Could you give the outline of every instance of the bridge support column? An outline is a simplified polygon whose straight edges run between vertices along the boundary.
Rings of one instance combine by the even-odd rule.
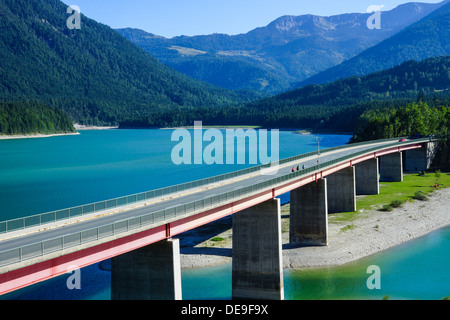
[[[240,299],[283,300],[284,294],[282,256],[281,225],[281,218],[280,199],[272,199],[270,200],[237,213],[233,215],[233,238],[232,261],[232,299]]]
[[[327,193],[328,211],[329,213],[350,212],[356,211],[356,201],[355,168],[353,167],[348,167],[334,173],[327,177]]]
[[[400,152],[391,154],[385,155],[380,158],[380,180],[386,182],[403,182],[403,170],[402,153]]]
[[[355,165],[356,195],[379,195],[379,163],[378,158],[374,158]]]
[[[111,300],[181,300],[182,296],[181,287],[181,275],[180,258],[179,239],[172,239],[162,241],[122,255],[112,258],[111,263]]]
[[[430,168],[431,164],[434,159],[437,149],[437,143],[433,142],[428,142],[430,143],[425,143],[423,147],[418,149],[409,150],[405,151],[405,170],[409,172],[415,172],[424,171]]]
[[[291,191],[290,196],[290,243],[294,243],[308,245],[320,245],[324,246],[328,245],[328,217],[327,194],[327,179],[320,179],[316,182],[310,183],[300,188]]]

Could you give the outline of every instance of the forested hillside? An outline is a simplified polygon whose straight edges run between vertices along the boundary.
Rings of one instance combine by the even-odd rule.
[[[396,137],[409,137],[418,134],[425,136],[434,135],[447,136],[450,132],[450,106],[438,105],[432,107],[428,104],[422,101],[416,103],[412,103],[400,108],[385,108],[367,111],[358,119],[354,134],[353,141],[357,142],[378,139],[382,139]]]
[[[427,136],[430,135],[437,136],[440,140],[437,154],[434,163],[435,166],[439,167],[443,170],[450,170],[450,103],[438,103],[433,106],[421,101],[400,108],[397,108],[370,110],[366,112],[358,119],[354,134],[352,141],[356,142],[387,138],[402,137],[409,137],[417,135]]]
[[[383,108],[397,108],[415,101],[420,97],[424,100],[439,101],[448,101],[450,94],[450,56],[441,57],[428,59],[420,62],[410,61],[391,69],[361,77],[353,77],[339,80],[329,84],[309,86],[255,102],[221,109],[200,108],[179,110],[175,115],[162,111],[143,118],[129,120],[121,123],[122,127],[151,127],[192,125],[194,120],[203,119],[204,124],[217,125],[223,124],[250,125],[259,125],[267,127],[324,129],[331,130],[352,132],[357,120],[365,110]]]
[[[43,134],[64,133],[70,133],[75,132],[71,119],[60,109],[36,103],[14,102],[0,102],[0,135],[26,135],[39,133]]]
[[[248,96],[216,87],[187,77],[162,64],[146,52],[121,36],[117,32],[82,15],[81,29],[70,30],[66,25],[68,17],[67,6],[58,0],[0,0],[0,101],[30,101],[61,109],[75,121],[84,124],[110,125],[120,123],[122,127],[158,127],[192,125],[195,120],[203,120],[204,124],[233,125],[261,125],[266,127],[323,129],[343,131],[352,131],[359,116],[368,109],[399,107],[416,100],[419,95],[428,99],[447,99],[450,86],[449,56],[434,58],[419,62],[411,61],[390,69],[366,76],[343,79],[324,85],[313,85],[248,104]],[[439,18],[442,8],[433,13]]]
[[[311,85],[256,102],[249,104],[259,108],[274,108],[279,107],[309,105],[336,106],[349,105],[364,102],[378,100],[388,100],[404,98],[415,98],[419,92],[430,93],[437,91],[450,89],[450,56],[445,56],[419,61],[409,61],[390,69],[361,77],[357,76],[338,80],[329,84],[317,85]]]
[[[194,107],[200,106],[213,108],[244,101],[240,95],[187,77],[159,62],[146,52],[122,37],[115,31],[82,15],[81,20],[81,29],[70,30],[66,24],[68,18],[67,5],[58,0],[0,0],[0,101],[34,101],[61,108],[71,116],[75,121],[86,124],[114,124],[126,118],[144,116],[156,110],[169,110],[173,108]]]

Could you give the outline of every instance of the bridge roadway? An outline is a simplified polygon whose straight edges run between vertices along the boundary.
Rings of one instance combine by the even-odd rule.
[[[256,184],[261,182],[293,173],[291,168],[304,165],[309,168],[317,165],[318,160],[323,163],[366,151],[370,158],[375,158],[373,148],[378,147],[380,152],[386,149],[390,153],[421,147],[424,141],[414,140],[403,142],[396,140],[391,140],[358,146],[349,145],[345,148],[333,151],[322,150],[320,157],[316,155],[282,165],[274,172],[264,175],[259,171],[244,176],[240,176],[221,182],[182,192],[174,196],[148,204],[135,204],[131,209],[120,212],[116,209],[109,210],[117,213],[96,212],[90,216],[85,216],[78,218],[76,223],[67,223],[67,221],[60,221],[46,228],[31,228],[0,235],[0,253],[17,248],[23,247],[66,235],[72,234],[110,224],[135,217],[196,201]],[[24,268],[37,263],[45,261],[45,256],[29,263],[24,261],[10,265],[3,266],[0,260],[0,288],[2,285],[2,274]],[[174,235],[166,231],[166,236],[169,238]],[[0,295],[9,291],[0,289]],[[53,259],[59,255],[52,254],[49,258]],[[197,215],[202,211],[196,211],[191,215]],[[147,229],[155,228],[155,225],[150,225]],[[157,225],[164,226],[166,221]],[[72,248],[71,252],[77,251]],[[65,254],[60,252],[59,256]],[[138,228],[138,232],[143,231]]]
[[[308,168],[317,165],[318,156],[317,155],[281,166],[277,173],[272,175],[263,175],[259,172],[255,174],[251,174],[246,177],[239,177],[235,178],[230,182],[225,181],[221,184],[215,187],[204,186],[195,192],[188,190],[177,197],[170,199],[159,201],[149,205],[143,206],[136,205],[137,208],[132,209],[116,214],[106,214],[101,212],[97,212],[92,216],[98,216],[98,218],[93,219],[88,216],[77,219],[77,223],[68,224],[63,220],[56,223],[51,229],[37,232],[31,232],[26,229],[18,232],[14,235],[5,234],[0,236],[0,252],[40,242],[49,239],[56,238],[61,236],[95,228],[101,225],[107,225],[118,221],[125,220],[140,216],[150,212],[154,212],[177,206],[237,189],[256,184],[265,180],[285,175],[291,173],[293,167],[297,168],[298,165]],[[320,162],[323,163],[343,157],[361,151],[375,147],[372,144],[367,146],[355,147],[347,149],[331,152],[331,154],[323,153],[320,157]],[[379,145],[390,144],[388,143],[383,143]]]

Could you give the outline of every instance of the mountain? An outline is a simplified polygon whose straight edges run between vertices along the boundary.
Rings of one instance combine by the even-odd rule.
[[[70,15],[67,11],[68,6],[57,0],[0,0],[0,101],[33,101],[60,108],[67,112],[75,121],[88,124],[113,124],[128,118],[132,118],[163,110],[177,110],[181,108],[195,108],[201,106],[218,107],[238,102],[247,101],[242,95],[192,79],[163,64],[149,54],[108,27],[81,15],[81,29],[69,29],[66,23]]]
[[[310,85],[258,101],[249,103],[249,105],[261,109],[270,108],[272,109],[278,106],[301,106],[326,105],[337,108],[363,102],[381,100],[387,100],[407,98],[416,98],[419,93],[430,94],[437,92],[446,91],[450,90],[450,55],[440,57],[430,58],[419,62],[412,60],[395,67],[361,77],[357,76],[337,80],[326,84]]]
[[[275,123],[282,123],[289,127],[304,127],[318,129],[353,131],[356,121],[363,112],[373,109],[399,107],[420,99],[436,105],[444,104],[449,105],[450,99],[450,55],[441,57],[431,58],[419,62],[415,61],[409,61],[393,68],[374,73],[361,77],[356,76],[338,80],[330,83],[317,85],[310,85],[272,97],[248,104],[246,108],[258,110],[262,113],[272,114],[270,119]]]
[[[395,35],[368,49],[356,56],[338,65],[320,73],[300,83],[298,87],[316,83],[316,84],[330,82],[342,78],[358,75],[360,76],[392,67],[406,61],[414,59],[419,61],[423,59],[450,54],[450,0],[442,2],[443,6],[433,12],[421,20]]]
[[[302,128],[323,129],[348,132],[353,131],[356,121],[363,112],[371,109],[399,107],[418,100],[429,101],[430,105],[449,104],[450,100],[450,56],[445,56],[419,61],[409,61],[393,68],[375,73],[362,77],[352,77],[338,80],[329,84],[311,85],[251,103],[225,108],[217,108],[197,109],[195,114],[185,112],[181,112],[174,116],[162,114],[140,119],[122,124],[123,127],[146,127],[159,126],[162,121],[172,121],[177,124],[186,125],[192,122],[192,118],[203,119],[203,123],[209,125],[259,125],[264,127],[285,128]]]
[[[382,28],[371,30],[367,27],[367,20],[373,14],[354,13],[325,17],[310,15],[280,17],[266,26],[258,28],[244,34],[234,35],[216,34],[190,37],[182,36],[169,39],[136,29],[119,29],[118,32],[150,53],[169,66],[192,77],[232,90],[251,90],[268,94],[278,93],[291,89],[293,85],[333,66],[337,65],[388,38],[439,8],[443,4],[408,3],[382,14]]]

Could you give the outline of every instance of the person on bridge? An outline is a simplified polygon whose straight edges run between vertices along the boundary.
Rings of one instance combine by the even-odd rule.
[[[295,172],[295,167],[293,167],[292,170],[292,172]]]
[[[305,165],[303,165],[302,167],[303,171],[305,169]]]

